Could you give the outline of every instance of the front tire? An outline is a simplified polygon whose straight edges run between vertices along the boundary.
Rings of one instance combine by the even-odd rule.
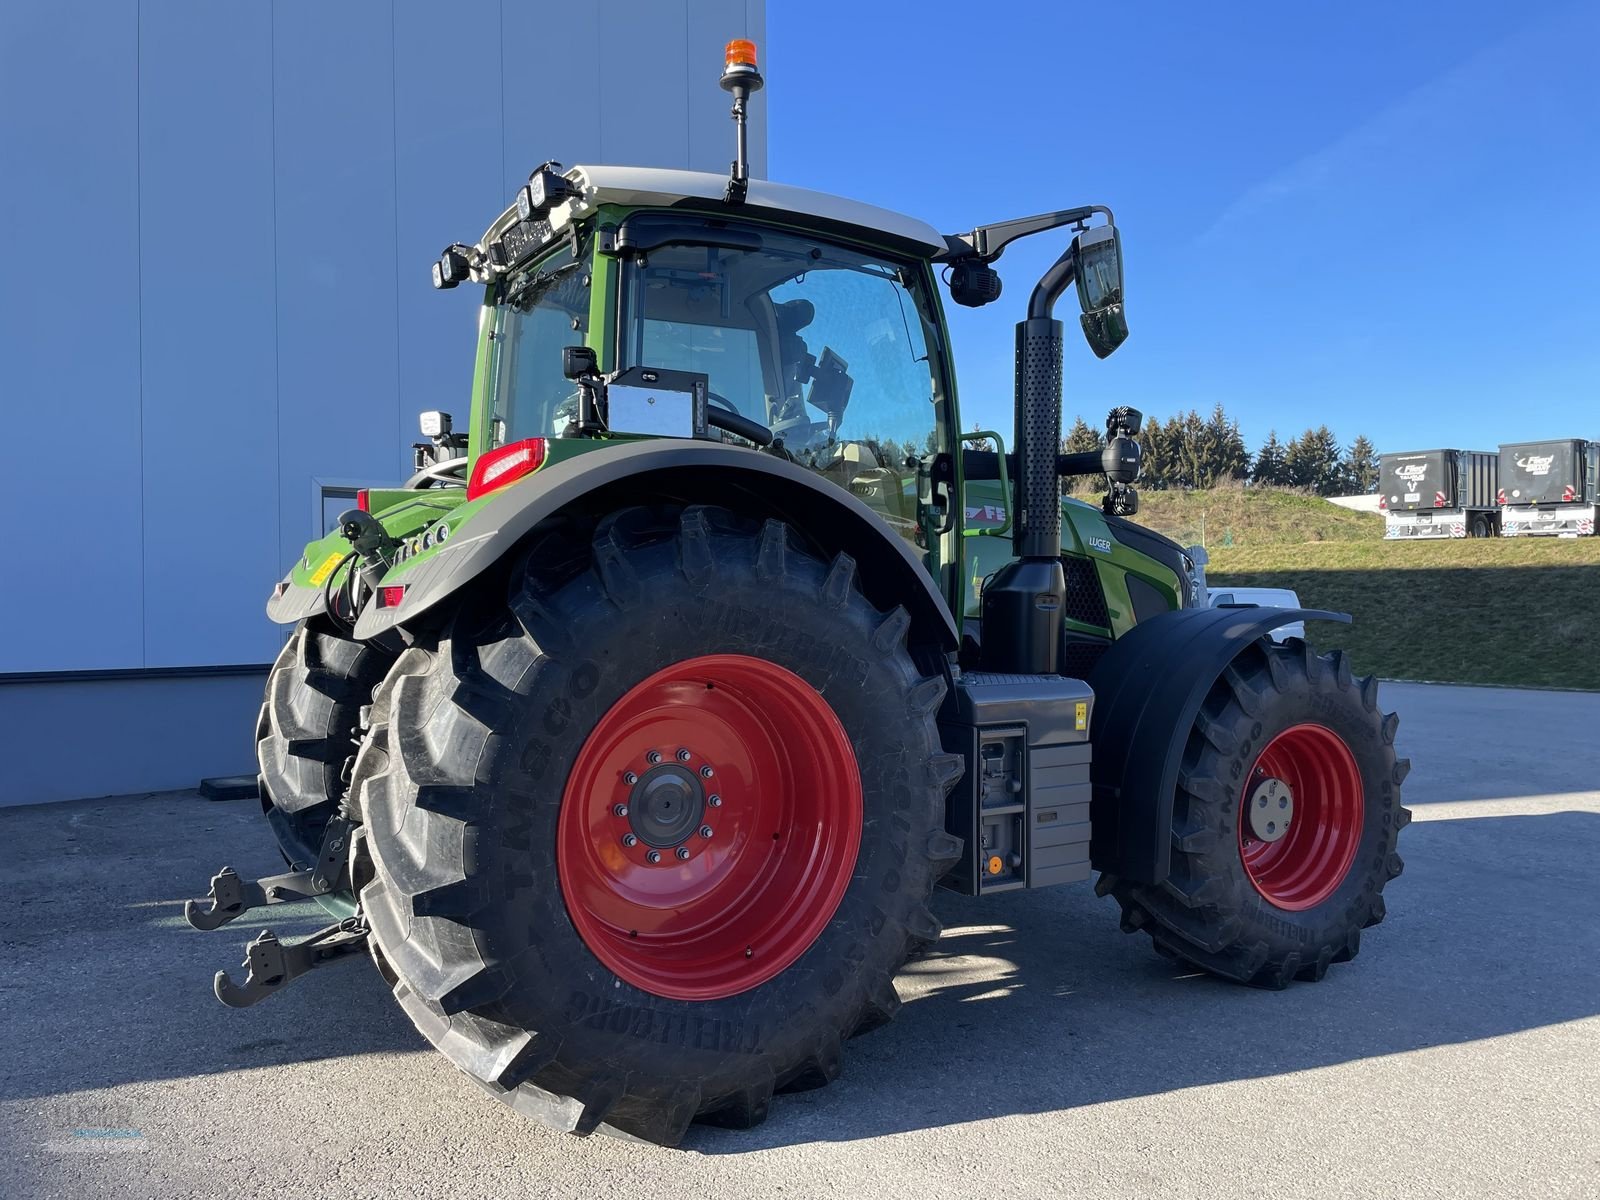
[[[1395,841],[1410,818],[1399,793],[1410,764],[1394,755],[1397,717],[1378,708],[1376,679],[1354,679],[1343,652],[1319,655],[1298,638],[1279,645],[1262,639],[1241,653],[1214,684],[1188,737],[1174,803],[1170,874],[1160,885],[1135,884],[1103,874],[1097,890],[1116,896],[1125,932],[1146,931],[1158,952],[1228,979],[1278,989],[1295,979],[1319,981],[1332,963],[1348,961],[1359,951],[1362,930],[1385,918],[1382,890],[1404,868]]]
[[[918,672],[906,643],[906,611],[879,612],[860,595],[848,555],[820,562],[778,521],[743,525],[721,510],[694,507],[665,515],[633,508],[600,520],[589,539],[555,532],[535,544],[510,581],[509,598],[462,610],[436,645],[408,649],[379,691],[356,773],[370,864],[361,900],[399,1001],[430,1041],[485,1088],[529,1116],[582,1135],[601,1129],[674,1145],[694,1119],[743,1128],[763,1120],[773,1091],[822,1085],[839,1074],[843,1040],[889,1019],[899,1005],[892,976],[913,949],[940,932],[928,906],[932,886],[960,850],[943,830],[944,800],[960,760],[941,753],[934,718],[946,683]]]
[[[346,794],[349,766],[357,751],[361,711],[394,661],[393,656],[368,644],[356,642],[335,633],[318,618],[299,623],[270,671],[257,727],[257,757],[266,814],[287,859],[308,866],[316,862],[324,828]]]

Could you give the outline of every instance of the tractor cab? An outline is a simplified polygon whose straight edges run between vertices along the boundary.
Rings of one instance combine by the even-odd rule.
[[[918,540],[915,476],[924,457],[948,452],[955,416],[941,317],[927,260],[764,220],[610,204],[613,171],[580,168],[570,174],[585,182],[600,174],[588,215],[552,248],[490,282],[486,301],[483,387],[475,398],[472,428],[483,430],[480,455],[531,439],[689,437],[741,444],[798,465],[859,497],[906,540]],[[721,178],[676,173],[676,188],[721,191]],[[754,182],[751,199],[759,203],[767,186]]]

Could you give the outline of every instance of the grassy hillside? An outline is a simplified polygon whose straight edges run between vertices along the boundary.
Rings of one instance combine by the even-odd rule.
[[[1354,626],[1318,624],[1307,631],[1319,646],[1348,648],[1356,669],[1393,678],[1600,689],[1600,537],[1573,540],[1541,539],[1448,540],[1405,543],[1366,540],[1294,545],[1256,541],[1230,549],[1212,545],[1208,578],[1212,585],[1292,587],[1305,605],[1352,613]]]
[[[1209,549],[1322,542],[1376,541],[1382,539],[1383,517],[1342,508],[1318,496],[1277,489],[1230,487],[1207,491],[1142,491],[1137,521],[1185,545],[1202,544]]]

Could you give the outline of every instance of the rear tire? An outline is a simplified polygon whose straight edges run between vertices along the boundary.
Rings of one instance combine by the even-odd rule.
[[[1103,874],[1096,890],[1114,895],[1121,907],[1124,932],[1148,932],[1158,953],[1228,979],[1257,986],[1282,988],[1292,980],[1321,980],[1330,964],[1350,960],[1359,950],[1362,931],[1385,918],[1382,890],[1404,867],[1395,847],[1399,832],[1411,820],[1399,793],[1410,763],[1396,758],[1393,741],[1399,718],[1378,708],[1375,678],[1354,679],[1342,651],[1319,656],[1299,638],[1280,645],[1261,640],[1240,654],[1213,686],[1188,738],[1174,801],[1170,876],[1159,885],[1136,884]],[[1291,818],[1281,826],[1269,824],[1268,798]],[[1264,811],[1249,816],[1253,802]]]
[[[343,638],[315,619],[297,626],[269,674],[257,729],[257,754],[264,808],[287,859],[308,866],[315,863],[324,828],[346,793],[346,767],[357,752],[361,711],[395,659],[372,646]]]
[[[825,564],[802,548],[782,523],[742,524],[722,510],[695,507],[663,514],[635,508],[602,519],[591,534],[550,533],[511,574],[508,601],[470,600],[437,643],[408,649],[378,692],[355,776],[365,823],[362,903],[400,1003],[427,1038],[484,1088],[530,1117],[581,1135],[602,1130],[675,1145],[693,1120],[744,1128],[763,1120],[773,1091],[820,1086],[839,1075],[843,1040],[888,1020],[899,1006],[892,977],[911,951],[940,933],[927,904],[935,881],[956,859],[960,844],[943,831],[944,797],[960,771],[959,758],[941,753],[934,719],[946,682],[919,673],[906,646],[906,611],[877,612],[854,586],[854,563],[844,554]],[[836,775],[859,780],[852,803],[808,824],[848,836],[835,907],[798,941],[752,935],[747,980],[695,969],[694,947],[716,948],[779,912],[802,920],[829,899],[797,882],[780,903],[773,890],[712,892],[748,901],[746,922],[699,908],[704,936],[671,922],[690,879],[727,882],[701,854],[699,815],[684,828],[692,860],[673,860],[676,817],[662,811],[626,846],[632,816],[616,815],[618,787],[644,788],[651,771],[679,773],[673,796],[710,804],[696,789],[702,745],[717,745],[692,689],[760,685],[717,673],[733,660],[791,674],[820,726],[835,718],[854,754]],[[740,789],[729,743],[711,779],[728,797],[696,810],[745,850],[752,872],[785,861],[738,813],[760,789]],[[650,731],[632,750],[662,745],[662,763],[626,772],[609,739]],[[580,882],[605,891],[605,871],[573,865],[591,849],[617,872],[619,894],[588,906]],[[639,931],[674,953],[635,952],[617,921],[637,911]],[[623,893],[625,882],[660,881],[660,909]],[[796,772],[817,747],[792,723]],[[842,852],[828,838],[806,844],[824,864]],[[791,956],[781,970],[761,970],[770,946]],[[649,693],[664,671],[683,698]],[[859,828],[829,830],[843,811],[858,812]],[[769,692],[771,718],[780,721],[786,692]],[[679,768],[673,747],[694,742],[696,755]],[[791,809],[807,801],[767,778]],[[646,868],[642,856],[658,845],[663,862]]]

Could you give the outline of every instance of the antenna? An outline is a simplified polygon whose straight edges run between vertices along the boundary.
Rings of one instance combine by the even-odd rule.
[[[725,202],[731,205],[742,204],[746,198],[749,180],[746,117],[746,103],[750,94],[761,89],[765,83],[757,67],[757,50],[754,42],[746,39],[736,39],[727,43],[725,54],[725,69],[719,85],[734,96],[731,114],[736,124],[736,157],[732,164]]]

